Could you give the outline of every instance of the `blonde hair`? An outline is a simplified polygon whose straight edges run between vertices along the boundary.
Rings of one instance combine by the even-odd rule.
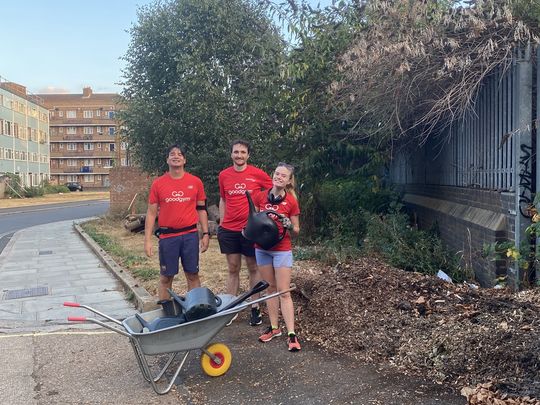
[[[291,165],[284,162],[279,162],[276,168],[279,167],[283,167],[287,169],[290,173],[290,183],[286,185],[285,189],[287,193],[289,193],[295,197],[297,200],[298,198],[295,188],[296,188],[296,183],[294,173],[294,166]]]

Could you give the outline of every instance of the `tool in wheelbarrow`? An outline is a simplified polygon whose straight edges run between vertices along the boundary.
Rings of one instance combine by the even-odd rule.
[[[207,375],[215,377],[225,374],[232,364],[232,355],[230,350],[224,343],[209,343],[237,313],[253,304],[267,300],[293,290],[296,287],[281,291],[250,301],[244,302],[249,297],[267,287],[267,283],[260,283],[251,290],[238,297],[228,294],[220,294],[221,303],[217,308],[217,312],[207,317],[153,331],[143,332],[144,325],[138,319],[143,318],[146,322],[151,323],[156,319],[166,317],[163,308],[128,317],[122,321],[117,320],[91,307],[71,302],[64,302],[65,306],[84,308],[112,322],[111,324],[99,319],[79,316],[75,317],[69,316],[68,321],[89,322],[94,323],[111,330],[128,338],[134,351],[137,362],[143,376],[151,385],[157,394],[165,394],[170,391],[185,362],[191,350],[201,350],[201,367]],[[147,356],[168,355],[164,366],[158,370],[152,370],[148,362]],[[164,379],[164,386],[156,383],[162,378],[169,369],[172,375],[169,379]],[[181,358],[175,369],[171,366],[175,359],[181,353]]]
[[[182,297],[177,294],[171,289],[169,287],[168,291],[174,302],[181,307],[186,321],[191,321],[209,316],[215,314],[222,301],[220,297],[215,296],[211,290],[205,287],[197,287],[187,292],[186,296]]]
[[[140,323],[149,331],[154,331],[181,324],[190,321],[200,319],[215,314],[219,305],[221,305],[222,299],[215,296],[211,290],[205,287],[198,287],[188,291],[185,297],[180,296],[169,288],[168,291],[173,300],[164,300],[158,301],[162,306],[166,316],[157,318],[150,322],[146,321],[140,314],[135,314]]]

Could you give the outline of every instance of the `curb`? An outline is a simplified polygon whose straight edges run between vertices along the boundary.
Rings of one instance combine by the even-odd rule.
[[[136,305],[137,310],[141,312],[145,312],[159,308],[158,307],[155,297],[148,293],[143,287],[139,286],[136,280],[119,265],[115,262],[113,258],[96,243],[77,223],[73,223],[74,228],[85,242],[86,242],[99,259],[103,262],[106,268],[120,281],[124,288],[133,293],[134,298],[133,299]]]

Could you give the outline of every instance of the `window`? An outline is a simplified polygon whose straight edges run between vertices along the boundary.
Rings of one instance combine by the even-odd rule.
[[[101,115],[101,111],[100,110],[96,110],[95,112],[95,116],[98,117],[102,116]]]
[[[84,127],[84,134],[93,134],[93,127]]]
[[[77,166],[77,160],[75,159],[68,159],[67,162],[67,166],[68,166],[72,167]]]
[[[92,159],[84,159],[84,166],[94,166],[94,160]]]
[[[67,129],[66,133],[69,134],[76,134],[76,127],[67,127]]]
[[[107,114],[108,118],[110,119],[114,119],[115,117],[115,112],[113,111],[109,111]]]
[[[74,110],[68,110],[66,113],[66,117],[69,118],[76,118],[76,111]]]
[[[64,144],[62,143],[59,144],[59,149],[64,149]]]
[[[96,181],[101,181],[101,175],[96,175],[95,177]]]
[[[77,147],[75,143],[68,143],[67,146],[67,150],[72,151],[76,151],[77,149]]]
[[[64,132],[64,128],[62,127],[59,128],[59,133],[63,134],[62,133]]]
[[[114,152],[115,150],[115,145],[114,143],[110,143],[109,146],[109,151]]]
[[[93,111],[91,110],[86,110],[84,111],[83,112],[83,117],[86,118],[93,118]]]
[[[127,146],[126,142],[121,142],[121,150],[126,150]]]
[[[94,145],[91,143],[84,143],[84,149],[85,151],[89,151],[94,150]]]
[[[100,159],[96,159],[96,164],[97,166],[101,166],[102,162],[102,160]]]
[[[102,134],[103,132],[102,127],[98,126],[96,129],[96,131],[98,134]]]
[[[71,176],[67,176],[67,181],[70,182],[76,182],[77,180],[77,176],[73,175],[69,175]]]
[[[126,158],[121,158],[121,166],[127,166],[127,162]]]
[[[84,178],[84,182],[89,183],[91,183],[92,182],[93,184],[93,176],[89,175],[85,175]]]
[[[115,127],[109,127],[108,129],[109,135],[110,135],[114,136],[115,132]]]
[[[105,162],[104,167],[107,168],[113,167],[114,161],[113,159],[105,159]]]
[[[49,113],[50,118],[53,118],[55,115],[53,110],[52,109]]]
[[[101,143],[97,143],[97,149],[102,149],[102,144]]]
[[[4,132],[2,132],[6,135],[12,135],[12,123],[9,121],[4,121]]]
[[[58,115],[59,117],[63,117],[64,113],[63,115],[63,111],[58,111]]]

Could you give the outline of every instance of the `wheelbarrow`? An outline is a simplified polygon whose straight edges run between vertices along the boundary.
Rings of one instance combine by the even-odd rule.
[[[163,309],[159,309],[130,316],[121,321],[111,317],[91,307],[72,302],[65,302],[63,306],[84,308],[110,321],[115,325],[109,324],[102,320],[94,318],[79,316],[69,316],[68,321],[95,323],[128,338],[131,344],[143,377],[148,381],[157,394],[165,394],[169,392],[183,367],[191,350],[201,350],[201,367],[206,374],[213,377],[221,376],[227,372],[232,362],[232,355],[230,349],[224,343],[209,343],[242,309],[293,290],[296,287],[281,291],[250,301],[245,301],[251,296],[267,288],[269,283],[261,281],[249,291],[238,297],[228,294],[218,294],[221,301],[216,313],[210,316],[173,326],[153,331],[147,331],[138,317],[149,323],[158,318],[166,315]],[[169,355],[163,367],[155,373],[151,370],[147,356],[164,355]],[[157,383],[169,369],[173,370],[172,363],[179,354],[182,358],[169,381],[165,381],[165,388],[160,388]]]

